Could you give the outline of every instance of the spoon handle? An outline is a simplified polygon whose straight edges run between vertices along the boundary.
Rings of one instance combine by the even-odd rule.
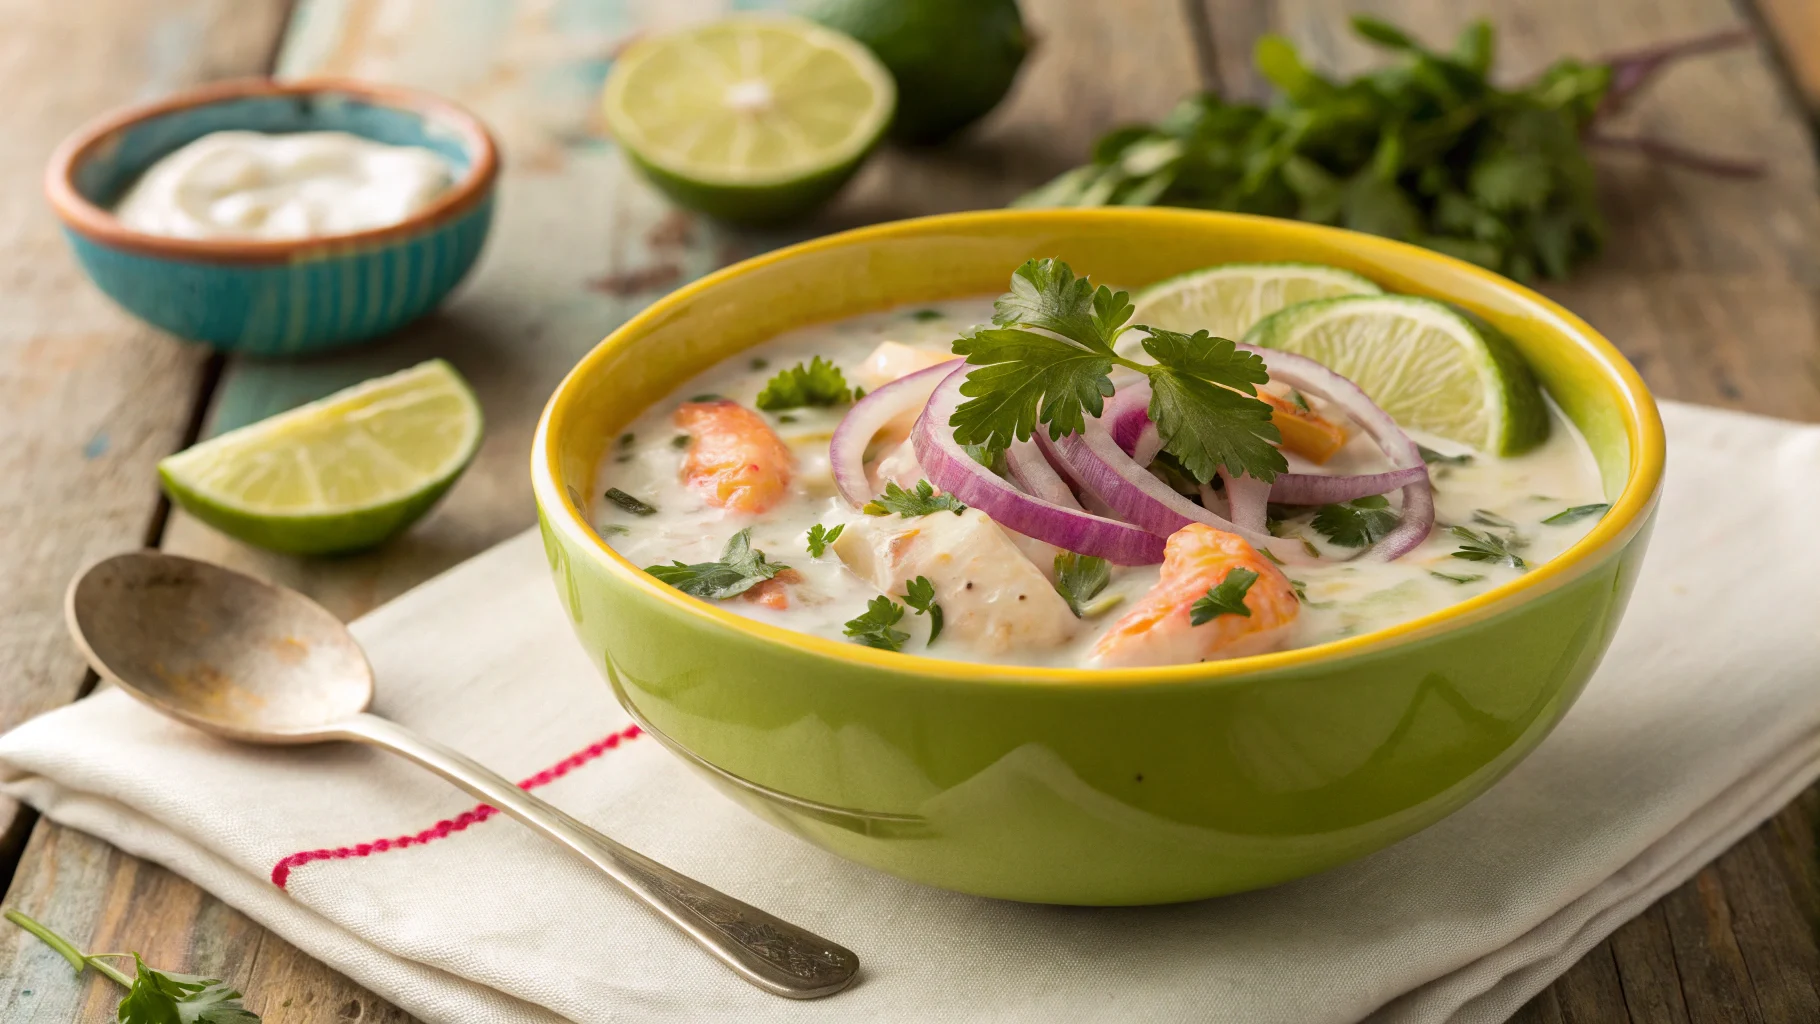
[[[859,959],[851,951],[692,879],[627,848],[525,791],[463,754],[372,714],[362,714],[337,727],[337,736],[386,748],[438,773],[461,788],[587,859],[754,985],[780,996],[802,999],[823,997],[846,987],[855,976]]]

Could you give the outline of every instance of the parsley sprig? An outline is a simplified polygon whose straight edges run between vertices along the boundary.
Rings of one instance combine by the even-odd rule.
[[[243,1007],[241,993],[217,979],[156,970],[147,966],[139,954],[85,954],[70,941],[18,910],[7,910],[5,918],[40,939],[71,963],[78,973],[90,967],[129,990],[116,1010],[119,1024],[259,1024],[260,1017]],[[136,973],[130,977],[106,961],[131,955]]]
[[[1153,390],[1148,415],[1157,424],[1162,444],[1201,484],[1210,481],[1221,467],[1268,482],[1287,469],[1268,405],[1253,396],[1269,378],[1262,359],[1204,331],[1190,335],[1128,323],[1134,311],[1128,294],[1076,277],[1069,265],[1057,259],[1029,260],[1012,275],[1009,291],[996,301],[992,325],[974,328],[953,343],[953,351],[974,366],[959,389],[966,399],[949,418],[957,443],[999,450],[1031,437],[1040,422],[1054,440],[1083,430],[1086,416],[1099,416],[1114,388],[1109,374],[1115,365],[1146,374]],[[1148,332],[1142,346],[1154,363],[1139,363],[1114,351],[1120,335],[1133,328]]]
[[[1227,614],[1250,617],[1251,611],[1244,603],[1244,599],[1249,590],[1259,577],[1255,571],[1244,568],[1232,568],[1217,585],[1210,587],[1204,596],[1194,602],[1190,610],[1190,621],[1192,626],[1199,626],[1219,616]]]
[[[836,541],[843,532],[845,524],[837,524],[830,531],[818,523],[811,526],[807,534],[807,550],[812,557],[821,558],[825,552],[826,547]]]
[[[1110,567],[1107,561],[1101,558],[1064,551],[1056,554],[1053,565],[1055,577],[1054,589],[1066,602],[1077,618],[1084,618],[1091,614],[1105,609],[1089,603],[1110,583]]]
[[[937,494],[928,480],[919,480],[911,490],[906,490],[895,482],[888,482],[884,493],[866,504],[861,511],[868,515],[881,516],[895,513],[907,518],[923,516],[942,511],[950,511],[957,515],[965,511],[967,506],[948,494]]]
[[[750,547],[750,528],[735,533],[726,544],[719,561],[690,564],[675,561],[670,565],[652,565],[644,570],[656,578],[692,596],[715,600],[725,600],[740,595],[760,582],[773,578],[789,566],[768,562],[764,552]]]
[[[827,407],[844,404],[853,400],[854,395],[838,366],[815,355],[808,364],[800,363],[773,376],[757,396],[755,403],[759,409],[773,412],[810,406]]]
[[[905,603],[919,615],[927,613],[930,619],[930,635],[925,645],[932,645],[943,629],[943,614],[941,606],[935,602],[935,591],[933,583],[927,577],[919,576],[906,582],[906,594]]]
[[[1450,532],[1463,543],[1461,548],[1452,553],[1452,557],[1470,561],[1502,564],[1521,570],[1527,569],[1527,564],[1515,550],[1520,546],[1515,537],[1502,537],[1489,531],[1482,533],[1457,525],[1450,528]]]
[[[905,608],[883,595],[870,599],[865,613],[845,623],[843,633],[862,645],[888,651],[900,651],[909,634],[892,628],[903,616]]]
[[[1390,507],[1388,502],[1383,496],[1366,496],[1346,502],[1322,506],[1313,519],[1313,528],[1337,546],[1352,548],[1364,547],[1377,542],[1394,530],[1400,520],[1400,511]]]

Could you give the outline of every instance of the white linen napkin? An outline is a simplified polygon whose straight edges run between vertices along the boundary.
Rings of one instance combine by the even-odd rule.
[[[570,635],[533,530],[419,588],[354,625],[380,678],[378,711],[463,749],[514,778],[536,776],[543,796],[651,856],[854,948],[865,964],[856,987],[822,1002],[793,1003],[752,990],[587,867],[499,814],[473,822],[472,801],[433,776],[385,753],[347,745],[276,751],[229,745],[169,722],[112,690],[42,716],[0,738],[0,782],[50,816],[187,876],[300,947],[426,1021],[994,1021],[1501,1022],[1597,942],[1771,815],[1820,774],[1820,560],[1820,428],[1674,405],[1665,408],[1672,451],[1664,509],[1633,603],[1605,664],[1555,734],[1484,797],[1425,832],[1343,868],[1264,891],[1187,905],[1128,909],[1051,908],[973,898],[914,885],[847,863],[767,826],[715,793],[649,738],[637,737]]]

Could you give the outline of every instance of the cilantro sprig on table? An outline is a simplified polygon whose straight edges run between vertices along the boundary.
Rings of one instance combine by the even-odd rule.
[[[1711,158],[1650,137],[1612,135],[1605,125],[1672,59],[1748,42],[1749,32],[1730,31],[1599,60],[1559,59],[1525,82],[1510,87],[1493,80],[1494,34],[1483,20],[1467,26],[1449,50],[1430,49],[1393,25],[1361,15],[1351,20],[1355,34],[1395,56],[1395,63],[1346,80],[1327,77],[1310,68],[1287,38],[1266,34],[1256,45],[1252,62],[1279,95],[1268,105],[1226,101],[1211,92],[1188,97],[1157,124],[1121,127],[1098,140],[1089,160],[1016,201],[1021,206],[1170,205],[1299,218],[1414,242],[1524,279],[1540,274],[1558,278],[1598,252],[1605,232],[1589,147],[1625,148],[1653,160],[1732,177],[1760,174],[1763,165]]]
[[[1054,440],[1083,430],[1086,416],[1100,416],[1114,388],[1109,376],[1115,365],[1146,374],[1153,389],[1148,414],[1157,425],[1163,448],[1202,484],[1211,480],[1221,467],[1268,482],[1287,469],[1268,405],[1253,396],[1269,378],[1262,359],[1204,331],[1192,335],[1129,324],[1133,309],[1128,293],[1094,285],[1058,259],[1029,260],[1011,276],[1011,290],[996,301],[992,324],[973,329],[954,342],[953,351],[974,366],[959,389],[964,400],[949,419],[957,443],[1001,450],[1030,438],[1040,423]],[[1148,332],[1142,346],[1154,363],[1142,363],[1120,356],[1114,348],[1122,333],[1135,328]]]
[[[119,1024],[259,1024],[260,1017],[243,1007],[241,993],[219,980],[149,968],[138,954],[85,954],[69,940],[18,910],[7,910],[5,918],[40,939],[71,963],[78,973],[90,967],[129,990],[116,1009]],[[131,955],[136,973],[130,977],[106,961]]]
[[[800,363],[773,376],[757,396],[755,403],[758,409],[774,412],[810,406],[827,407],[844,404],[854,399],[854,394],[838,366],[815,355],[808,364]]]
[[[1254,570],[1233,567],[1217,585],[1209,588],[1205,595],[1194,602],[1190,609],[1190,621],[1193,626],[1202,625],[1221,615],[1234,615],[1250,617],[1251,611],[1244,603],[1244,598],[1259,576]]]
[[[675,561],[670,565],[653,565],[644,569],[652,576],[692,596],[715,600],[724,600],[738,596],[757,584],[774,577],[790,567],[768,562],[765,553],[750,547],[750,528],[735,533],[726,544],[719,561],[691,564]]]
[[[895,482],[887,482],[885,492],[866,504],[861,511],[868,515],[881,516],[895,513],[907,518],[924,516],[945,510],[959,515],[968,507],[949,494],[937,494],[928,480],[920,480],[908,491]]]

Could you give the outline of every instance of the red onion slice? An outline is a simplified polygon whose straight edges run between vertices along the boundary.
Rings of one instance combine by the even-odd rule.
[[[1078,482],[1122,518],[1160,537],[1167,537],[1192,522],[1201,522],[1242,537],[1281,562],[1307,563],[1312,559],[1297,545],[1275,538],[1260,529],[1250,529],[1236,525],[1177,493],[1126,454],[1116,443],[1103,419],[1088,419],[1084,431],[1053,442],[1041,428],[1035,433],[1040,444],[1053,448],[1065,459]]]
[[[1279,474],[1269,487],[1269,502],[1299,505],[1321,505],[1355,500],[1361,497],[1384,494],[1416,483],[1427,476],[1423,466],[1381,473],[1353,475],[1332,475],[1289,473]]]
[[[1034,441],[1017,441],[1006,450],[1006,466],[1012,478],[1024,492],[1047,502],[1077,511],[1082,508],[1069,486],[1050,463]]]
[[[929,400],[911,435],[915,451],[931,482],[964,503],[977,508],[1005,528],[1077,553],[1097,556],[1119,565],[1147,565],[1163,561],[1164,538],[1127,524],[1024,494],[973,459],[953,438],[949,421],[962,400],[959,389],[966,375],[964,366],[942,381]]]
[[[873,437],[885,426],[907,411],[924,406],[935,387],[962,361],[954,359],[920,370],[881,386],[858,401],[851,407],[832,435],[829,452],[832,475],[842,497],[855,508],[862,507],[873,498],[864,465],[865,452]]]
[[[1432,487],[1419,449],[1395,421],[1351,381],[1314,360],[1292,353],[1240,344],[1237,349],[1263,357],[1272,380],[1282,381],[1330,402],[1371,436],[1396,471],[1420,470],[1418,477],[1403,485],[1403,508],[1399,525],[1361,556],[1392,561],[1419,545],[1431,533],[1435,517]]]

